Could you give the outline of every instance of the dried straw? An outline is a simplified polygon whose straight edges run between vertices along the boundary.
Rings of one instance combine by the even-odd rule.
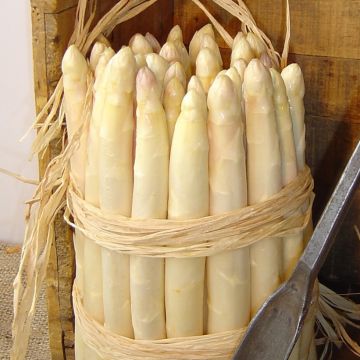
[[[311,194],[313,184],[309,170],[305,170],[295,181],[266,203],[237,212],[187,222],[147,221],[138,222],[104,214],[80,198],[69,173],[69,159],[78,145],[81,133],[87,130],[92,104],[92,79],[88,79],[90,84],[83,111],[84,124],[59,155],[51,160],[41,181],[28,205],[25,234],[20,267],[14,283],[14,307],[12,360],[23,360],[25,356],[36,302],[46,271],[54,232],[53,227],[55,215],[68,204],[67,216],[71,213],[76,217],[74,226],[98,243],[115,251],[161,257],[170,256],[180,257],[209,255],[221,251],[248,245],[270,235],[280,236],[305,226],[310,216],[310,207],[304,216],[291,215],[292,209],[298,208]],[[169,339],[152,342],[136,341],[119,337],[108,332],[87,315],[78,300],[77,291],[75,287],[74,305],[78,320],[84,332],[86,342],[98,352],[105,351],[106,356],[117,353],[118,342],[125,344],[127,349],[137,348],[133,359],[143,358],[184,359],[184,347],[191,349],[190,359],[225,359],[239,341],[244,330],[186,339]],[[74,31],[69,44],[75,43],[83,54],[87,53],[95,40],[102,35],[108,36],[117,25],[139,14],[158,0],[121,0],[93,26],[97,0],[79,0]],[[64,121],[63,100],[63,83],[60,79],[50,99],[38,115],[33,126],[38,132],[33,145],[33,154],[41,154],[61,132]],[[267,47],[269,55],[277,65],[281,57],[274,49],[268,37],[259,29],[245,4],[240,0],[236,3],[231,0],[211,0],[239,20],[239,28],[256,33]],[[226,43],[231,46],[233,40],[223,27],[207,10],[200,0],[191,0],[203,10]],[[284,48],[282,64],[287,56],[288,36]],[[201,357],[197,354],[205,351],[207,355]]]

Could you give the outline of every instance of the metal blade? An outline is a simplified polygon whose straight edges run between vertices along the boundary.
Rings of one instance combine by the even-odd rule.
[[[235,353],[233,360],[287,360],[298,337],[310,304],[313,285],[320,269],[334,241],[336,233],[346,213],[354,193],[358,186],[360,175],[360,142],[359,142],[348,163],[334,191],[312,236],[291,278],[278,289],[265,303],[251,322],[240,346]]]

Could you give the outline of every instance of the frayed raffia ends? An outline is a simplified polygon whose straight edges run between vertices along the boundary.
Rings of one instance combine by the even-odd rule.
[[[199,257],[210,256],[228,250],[238,249],[252,244],[262,239],[270,237],[281,237],[292,233],[296,233],[306,227],[310,219],[313,196],[313,181],[310,170],[307,166],[304,171],[299,174],[297,178],[286,186],[281,191],[264,202],[227,213],[190,220],[164,220],[158,219],[138,220],[105,213],[82,199],[70,187],[67,195],[68,205],[65,218],[68,223],[82,233],[90,240],[105,248],[130,255],[158,257]],[[305,212],[300,214],[296,211],[305,203],[309,204]],[[73,215],[75,223],[70,221],[69,213]]]
[[[320,344],[324,345],[324,350],[320,360],[325,359],[329,352],[331,352],[331,343],[338,347],[344,344],[356,355],[360,357],[360,345],[352,339],[346,330],[346,327],[351,327],[360,329],[360,305],[355,303],[348,299],[336,293],[320,283],[319,310],[317,314],[317,322],[321,332],[325,335],[325,339],[319,339]]]

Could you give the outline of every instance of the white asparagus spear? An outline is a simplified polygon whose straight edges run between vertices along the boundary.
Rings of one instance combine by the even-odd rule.
[[[241,80],[243,84],[244,77],[244,73],[247,65],[245,61],[243,59],[239,59],[235,61],[234,62],[232,65],[237,71],[241,79]]]
[[[87,76],[89,69],[85,59],[76,46],[72,45],[67,50],[62,61],[62,67],[64,86],[64,94],[65,110],[69,140],[71,140],[79,128],[82,124],[82,120],[81,115],[85,101],[87,89]],[[84,165],[86,162],[86,137],[85,134],[81,137],[79,147],[74,154],[71,160],[71,170],[81,192],[84,193],[85,181],[85,169]],[[74,232],[74,242],[76,258],[76,283],[83,298],[84,294],[84,238],[81,233]],[[75,332],[75,349],[79,360],[83,359],[87,350],[82,338],[82,334],[76,325]]]
[[[82,125],[81,116],[85,100],[87,88],[87,76],[89,69],[86,61],[84,57],[80,52],[75,45],[71,45],[65,53],[62,62],[62,66],[64,90],[64,102],[67,125],[68,136],[70,141],[78,130]],[[86,145],[87,137],[85,131],[81,136],[79,146],[73,155],[70,161],[71,165],[71,171],[75,182],[82,194],[84,193],[84,182],[86,151]]]
[[[198,95],[202,97],[203,101],[200,102],[199,105],[203,105],[202,108],[203,111],[206,116],[207,116],[208,112],[207,105],[207,100],[206,95],[204,91],[204,89],[198,77],[194,75],[190,78],[187,88],[187,91],[191,90],[195,90],[198,94]]]
[[[285,84],[279,72],[272,68],[271,67],[270,72],[272,79],[274,91],[274,100],[280,147],[282,167],[281,166],[282,176],[282,184],[285,186],[295,179],[297,175],[297,164],[294,141],[291,118],[286,92]],[[283,277],[285,281],[290,277],[303,251],[303,235],[301,230],[298,234],[287,236],[283,238]]]
[[[175,77],[179,80],[184,88],[185,90],[187,83],[187,81],[185,71],[183,65],[179,62],[173,62],[175,63],[171,64],[166,73],[164,79],[164,87],[165,89],[167,85],[170,80]]]
[[[243,32],[239,31],[241,32],[238,32],[233,40],[232,47],[233,49],[236,46],[240,39],[245,38],[246,38],[246,36]]]
[[[209,35],[215,39],[215,36],[213,28],[211,24],[206,24],[206,25],[197,31],[196,31],[191,40],[189,46],[189,53],[191,65],[192,73],[195,73],[195,69],[196,61],[199,51],[200,51],[202,38],[204,34],[208,34]]]
[[[305,92],[305,88],[303,76],[301,69],[298,64],[290,64],[282,71],[281,75],[284,81],[290,107],[297,160],[298,171],[302,171],[305,166],[305,123],[304,118],[305,112],[303,99]],[[311,340],[314,336],[314,332],[315,314],[309,312],[304,325],[300,340],[300,359],[306,358],[310,348]],[[311,220],[304,230],[303,241],[305,246],[311,235],[313,226]]]
[[[141,69],[142,67],[146,66],[146,55],[142,54],[135,54],[135,60],[137,68],[137,70]]]
[[[154,74],[158,83],[158,87],[157,90],[160,94],[162,99],[164,88],[164,78],[167,71],[169,67],[169,62],[159,55],[155,53],[151,53],[151,54],[146,55],[146,64],[147,66]]]
[[[145,37],[148,42],[152,47],[152,48],[155,53],[159,53],[161,48],[161,46],[160,44],[154,35],[148,32],[145,35]]]
[[[279,138],[281,157],[282,184],[285,186],[297,177],[297,165],[294,141],[292,127],[290,111],[284,82],[280,74],[277,70],[270,68],[270,72],[274,90],[274,101],[276,116]],[[283,274],[282,276],[283,280],[287,280],[291,275],[303,250],[303,239],[302,230],[298,234],[290,235],[283,238],[283,256],[282,260]],[[289,358],[291,360],[299,360],[300,345],[300,341],[298,340],[295,345]]]
[[[175,25],[170,31],[167,37],[167,41],[173,42],[175,41],[179,41],[183,42],[183,36],[181,28],[179,25]]]
[[[95,72],[94,93],[95,98],[96,96],[96,91],[100,86],[100,82],[102,78],[102,76],[105,70],[106,66],[109,61],[115,54],[114,50],[110,47],[107,47],[104,51],[100,56],[98,60],[96,68],[94,74]]]
[[[180,113],[181,107],[181,103],[185,94],[185,90],[182,84],[177,77],[173,77],[168,83],[165,89],[163,101],[167,121],[168,135],[170,146],[171,144],[174,130],[177,119]]]
[[[208,159],[208,140],[206,124],[207,115],[203,112],[205,98],[191,88],[184,97],[181,108],[181,113],[176,124],[172,144],[169,169],[169,192],[168,215],[169,219],[189,219],[207,216],[209,212]],[[166,258],[165,283],[166,325],[168,338],[199,335],[203,335],[203,309],[204,287],[205,258],[194,258],[190,259],[180,258]]]
[[[153,73],[146,66],[138,72],[136,82],[137,92],[136,96],[137,104],[136,116],[137,120],[136,135],[136,148],[134,168],[134,183],[132,209],[132,218],[154,218],[163,219],[167,217],[168,187],[169,149],[168,133],[165,114],[158,91],[158,83]],[[164,259],[135,256],[130,256],[130,265],[131,307],[135,339],[152,340],[166,338],[165,323],[165,309],[164,286],[165,276]]]
[[[145,55],[153,52],[153,49],[151,45],[148,41],[142,34],[137,33],[132,36],[132,37],[129,41],[129,46],[134,54],[135,55],[140,54]]]
[[[95,73],[96,68],[100,57],[105,50],[107,48],[105,44],[102,43],[97,41],[93,46],[90,55],[90,59],[89,61],[91,70]]]
[[[250,63],[251,59],[255,58],[255,55],[250,45],[244,36],[241,36],[235,43],[235,40],[232,48],[230,65],[233,66],[233,65],[236,60],[243,59],[246,63]]]
[[[123,47],[110,61],[107,66],[107,76],[104,80],[104,86],[106,90],[106,95],[103,107],[102,120],[100,127],[99,142],[99,194],[100,208],[105,212],[127,216],[131,215],[133,184],[133,151],[134,111],[133,96],[135,85],[135,78],[136,66],[133,54],[129,47]],[[129,256],[113,252],[102,248],[103,276],[104,324],[110,330],[127,337],[133,337],[133,330],[131,320],[130,299]]]
[[[247,159],[248,201],[250,205],[260,202],[277,193],[282,188],[281,175],[281,161],[273,97],[273,88],[270,73],[261,63],[259,59],[253,59],[246,68],[244,76],[243,92],[244,96],[246,113]],[[252,315],[254,315],[269,295],[274,292],[280,283],[281,265],[281,243],[279,238],[266,238],[252,245],[250,250],[251,258],[251,299]]]
[[[205,93],[207,93],[212,83],[216,76],[222,69],[221,65],[219,63],[215,53],[211,49],[207,48],[202,48],[199,52],[198,56],[196,60],[196,75],[199,79],[204,89]]]
[[[209,110],[208,121],[209,143],[209,172],[210,194],[210,215],[222,213],[240,208],[247,205],[246,163],[243,139],[243,124],[240,100],[238,90],[232,80],[226,75],[219,74],[214,81],[208,93],[208,106]],[[214,333],[242,328],[247,325],[250,319],[250,258],[249,247],[232,251],[227,251],[207,258],[208,317],[208,333]],[[233,69],[238,77],[237,71]]]
[[[204,48],[208,48],[213,51],[217,58],[221,67],[223,66],[223,63],[219,47],[215,40],[212,36],[208,34],[204,34],[202,37],[201,42],[200,49]]]
[[[260,55],[260,60],[264,66],[270,69],[271,68],[275,68],[272,60],[269,55],[265,52]]]
[[[246,36],[246,39],[254,53],[257,58],[260,58],[261,54],[267,52],[267,48],[264,42],[255,34],[251,32],[248,32]]]
[[[284,81],[289,102],[293,128],[297,161],[299,171],[303,170],[305,166],[305,129],[304,114],[305,112],[303,99],[305,92],[305,88],[304,81],[301,69],[298,64],[293,63],[282,70],[281,75]]]
[[[167,41],[162,47],[159,53],[159,55],[163,57],[165,59],[171,64],[175,63],[176,62],[181,62],[185,70],[185,66],[182,62],[182,57],[180,52],[178,48],[175,44],[174,42]]]

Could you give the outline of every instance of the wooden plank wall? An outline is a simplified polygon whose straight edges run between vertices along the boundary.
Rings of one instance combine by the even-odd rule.
[[[307,162],[311,167],[315,180],[316,201],[314,207],[314,220],[318,219],[351,153],[360,137],[360,0],[290,0],[291,22],[291,40],[289,61],[299,63],[304,73],[306,89],[305,101],[307,134]],[[358,190],[355,201],[338,237],[337,243],[322,271],[321,278],[340,291],[360,291],[360,244],[353,226],[360,226],[360,193]],[[269,36],[277,50],[281,53],[285,35],[285,0],[246,0],[247,4],[259,26]],[[202,11],[193,4],[191,0],[175,0],[175,23],[182,25],[185,41],[189,42],[194,31],[208,22]],[[240,23],[209,0],[203,0],[204,3],[232,36],[240,30]],[[223,54],[229,57],[229,50],[223,49]],[[220,46],[225,47],[224,42],[219,38]]]

